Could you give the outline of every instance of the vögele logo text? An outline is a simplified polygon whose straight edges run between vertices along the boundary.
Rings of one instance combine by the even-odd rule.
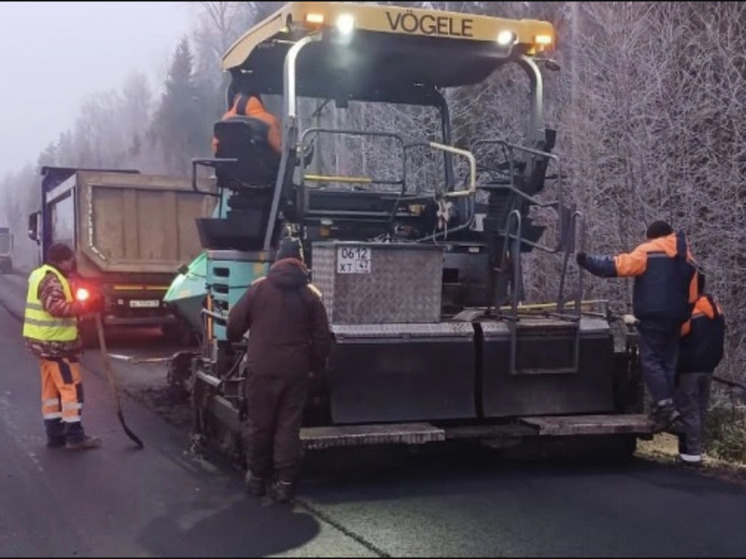
[[[437,16],[430,14],[418,15],[412,12],[393,14],[387,11],[386,14],[390,28],[394,31],[403,31],[411,34],[438,35],[443,36],[464,37],[468,38],[473,37],[473,19],[461,18],[457,19],[447,16]]]

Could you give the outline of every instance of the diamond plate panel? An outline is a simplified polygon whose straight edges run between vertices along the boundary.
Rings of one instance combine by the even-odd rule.
[[[327,248],[321,248],[314,244],[312,248],[312,279],[314,284],[322,292],[322,298],[328,314],[330,322],[333,322],[334,310],[334,279],[336,267],[335,264],[335,251]]]
[[[331,324],[436,323],[440,321],[443,253],[439,247],[409,244],[332,242],[313,244],[313,280],[322,292]],[[359,247],[370,250],[370,273],[338,273],[338,251],[340,247],[352,248]]]

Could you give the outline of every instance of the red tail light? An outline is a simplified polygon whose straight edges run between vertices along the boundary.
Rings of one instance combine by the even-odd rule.
[[[85,288],[78,288],[76,291],[76,300],[82,302],[88,300],[90,297],[90,292]]]

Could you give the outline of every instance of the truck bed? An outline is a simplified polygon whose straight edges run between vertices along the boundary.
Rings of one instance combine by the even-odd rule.
[[[77,180],[78,251],[85,255],[87,261],[101,272],[108,274],[175,274],[179,266],[192,260],[202,250],[194,219],[211,214],[213,199],[192,190],[190,179],[157,175],[81,171],[70,180]],[[209,190],[210,184],[201,184],[200,190]]]

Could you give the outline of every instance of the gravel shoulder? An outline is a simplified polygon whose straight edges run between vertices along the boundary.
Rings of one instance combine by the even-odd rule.
[[[677,464],[678,458],[678,449],[676,437],[666,433],[655,435],[651,441],[638,441],[636,456],[643,459],[670,465]],[[703,465],[700,471],[703,475],[739,485],[746,488],[746,464],[740,463],[733,463],[721,460],[704,455],[703,460]]]

